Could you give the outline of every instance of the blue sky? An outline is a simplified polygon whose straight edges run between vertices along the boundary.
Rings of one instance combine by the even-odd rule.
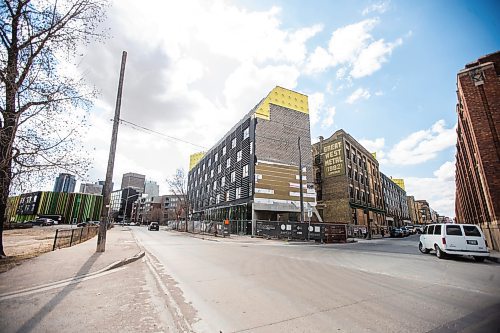
[[[467,63],[499,49],[498,1],[215,1],[211,2],[191,0],[180,2],[151,1],[152,5],[144,6],[134,1],[115,1],[104,24],[111,29],[111,38],[104,43],[86,48],[79,69],[102,93],[90,115],[92,126],[84,140],[94,151],[94,166],[87,181],[103,179],[107,160],[110,133],[121,50],[128,50],[128,57],[121,118],[172,136],[209,148],[277,84],[309,95],[313,141],[320,135],[327,137],[342,127],[369,149],[376,152],[383,172],[388,175],[405,178],[408,194],[428,201],[439,213],[454,217],[454,169],[456,74]],[[159,183],[161,193],[168,192],[164,182],[179,167],[187,168],[188,155],[199,150],[196,146],[122,126],[120,130],[114,181],[118,185],[123,172],[138,172]]]

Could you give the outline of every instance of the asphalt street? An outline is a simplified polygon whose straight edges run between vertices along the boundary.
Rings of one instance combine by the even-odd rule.
[[[364,240],[354,244],[327,244],[323,245],[301,244],[246,238],[237,241],[219,238],[202,239],[171,231],[149,231],[145,228],[135,227],[133,231],[136,239],[147,252],[146,259],[166,298],[174,303],[177,316],[181,313],[190,330],[200,332],[366,332],[498,332],[500,323],[500,265],[491,262],[477,263],[467,258],[440,260],[431,254],[425,255],[418,252],[418,236],[400,239]]]

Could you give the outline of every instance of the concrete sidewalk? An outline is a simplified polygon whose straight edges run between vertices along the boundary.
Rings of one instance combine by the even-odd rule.
[[[0,285],[0,294],[4,294],[23,289],[42,285],[74,277],[78,275],[94,273],[105,268],[114,263],[133,257],[141,252],[141,250],[135,241],[129,228],[125,227],[115,227],[107,231],[106,251],[102,253],[96,253],[97,240],[97,236],[85,242],[69,248],[58,249],[27,260],[20,265],[6,272],[1,274]]]

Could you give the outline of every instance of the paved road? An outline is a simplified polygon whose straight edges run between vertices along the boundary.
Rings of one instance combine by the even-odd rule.
[[[237,241],[221,239],[202,240],[180,233],[163,231],[155,232],[133,227],[135,237],[149,253],[148,257],[168,298],[172,299],[195,332],[359,332],[363,331],[386,332],[451,332],[458,331],[483,332],[497,332],[500,325],[500,265],[492,263],[476,263],[470,260],[439,260],[435,256],[419,254],[415,241],[417,237],[402,239],[387,239],[339,245],[288,245],[283,242],[248,239]]]

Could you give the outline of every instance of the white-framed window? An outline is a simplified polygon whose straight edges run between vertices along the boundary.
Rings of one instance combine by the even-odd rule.
[[[225,185],[225,177],[222,177],[221,180],[221,187],[224,187]]]
[[[236,188],[236,199],[239,199],[241,196],[241,187],[237,187],[239,188]]]
[[[219,164],[218,167],[218,173],[221,173],[221,164]]]
[[[221,194],[217,194],[216,199],[216,204],[219,204],[221,200]]]
[[[211,158],[209,158],[208,161],[208,167],[210,167],[212,162]]]
[[[242,171],[242,177],[245,178],[243,177],[248,177],[248,165],[244,165]]]
[[[249,137],[249,127],[248,127],[244,129],[243,134],[243,140],[244,140]]]
[[[231,165],[231,160],[229,157],[226,162],[226,168],[229,168]]]
[[[226,191],[226,197],[225,201],[229,201],[230,197],[230,192],[228,191]]]
[[[236,138],[233,138],[231,144],[231,148],[235,148],[236,146]]]
[[[242,152],[240,149],[237,153],[237,162],[241,161],[242,157]]]
[[[234,171],[232,172],[231,173],[231,183],[235,182],[235,171]]]
[[[214,157],[214,161],[217,162],[218,160],[218,153],[216,153]]]
[[[211,174],[211,178],[213,178],[214,174],[214,170],[212,169],[210,173]]]
[[[222,150],[222,155],[223,157],[226,153],[226,146],[224,146]]]
[[[213,184],[213,190],[215,191],[217,188],[217,181],[214,181]]]
[[[207,176],[209,175],[205,174],[204,179],[204,181],[207,181]]]

